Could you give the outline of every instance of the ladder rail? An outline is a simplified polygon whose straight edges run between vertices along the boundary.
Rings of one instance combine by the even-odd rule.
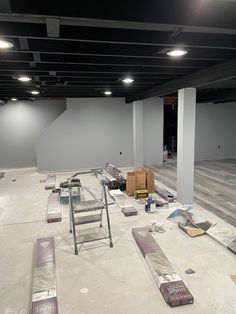
[[[96,239],[81,241],[82,242],[77,241],[77,237],[78,233],[76,230],[75,226],[82,223],[76,223],[76,219],[75,214],[78,214],[74,208],[73,204],[71,187],[69,185],[69,200],[70,220],[70,232],[72,232],[73,236],[75,252],[75,255],[78,255],[78,249],[77,245],[98,240],[107,239],[109,238],[110,242],[110,247],[113,247],[111,229],[109,214],[107,195],[107,191],[108,187],[107,182],[106,180],[100,180],[99,184],[100,183],[102,187],[102,199],[98,200],[94,193],[94,196],[89,189],[85,188],[84,189],[90,193],[97,200],[103,203],[103,204],[102,208],[97,207],[93,209],[95,210],[99,210],[100,208],[100,221],[100,227],[104,226],[103,225],[103,212],[105,208],[106,213],[106,217],[108,229],[108,236]],[[89,223],[89,219],[88,221],[83,223],[83,224]]]
[[[105,201],[104,203],[106,211],[107,222],[108,226],[108,231],[110,242],[110,247],[113,247],[112,238],[111,232],[110,221],[108,209],[108,205],[107,198],[106,190],[107,188],[106,181],[101,180],[101,184],[103,188],[104,196],[104,201]]]
[[[75,221],[73,208],[71,192],[71,187],[69,187],[69,205],[71,218],[70,225],[72,224],[72,229],[74,244],[75,251],[75,255],[78,255],[77,240],[75,225]]]

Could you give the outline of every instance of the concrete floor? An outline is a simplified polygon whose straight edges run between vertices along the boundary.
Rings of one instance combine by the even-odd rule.
[[[25,314],[30,312],[32,255],[35,240],[40,237],[54,236],[56,247],[56,255],[59,313],[64,314],[152,314],[156,313],[227,314],[236,313],[236,286],[230,279],[230,274],[236,274],[236,257],[207,236],[192,239],[184,233],[172,222],[165,220],[169,213],[173,211],[176,206],[159,210],[154,214],[146,214],[140,205],[139,215],[134,217],[124,217],[116,205],[110,206],[110,211],[114,248],[110,248],[107,241],[95,242],[82,246],[78,256],[74,256],[72,237],[68,232],[68,213],[65,207],[63,211],[63,222],[49,224],[45,224],[47,198],[48,192],[44,190],[44,184],[39,182],[44,176],[37,173],[35,169],[25,169],[27,170],[11,171],[7,172],[5,178],[0,181],[0,237],[1,241],[0,252],[0,314]],[[166,304],[157,287],[142,256],[133,239],[131,233],[132,227],[144,226],[154,221],[164,222],[165,233],[154,235],[157,241],[195,298],[195,304],[172,309]],[[227,226],[225,222],[211,213],[196,205],[195,210],[208,219]],[[94,177],[84,175],[81,182],[98,191],[99,185]],[[184,274],[187,268],[193,268],[197,273],[190,275]],[[61,172],[58,176],[58,182],[69,175]],[[11,181],[16,178],[16,182]]]

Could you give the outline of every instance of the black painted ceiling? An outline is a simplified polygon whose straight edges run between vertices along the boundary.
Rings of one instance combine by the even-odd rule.
[[[70,0],[64,1],[0,0],[0,37],[12,42],[15,46],[7,51],[0,51],[0,99],[8,99],[15,97],[22,99],[31,98],[30,90],[37,88],[40,92],[39,98],[86,97],[103,97],[104,90],[109,89],[113,92],[113,97],[126,97],[149,88],[214,65],[236,58],[236,0],[187,0],[111,1]],[[223,91],[222,95],[226,95],[227,89],[232,94],[236,86],[236,80],[232,79],[221,84],[206,86],[204,93],[211,96],[215,89],[219,95]],[[183,47],[188,50],[188,54],[182,58],[172,59],[166,55],[166,51],[174,47]],[[55,22],[60,24],[59,37],[49,37],[46,27]],[[26,84],[15,80],[20,74],[26,74],[32,76],[32,81]],[[131,76],[136,80],[131,86],[127,87],[120,80],[127,75]]]

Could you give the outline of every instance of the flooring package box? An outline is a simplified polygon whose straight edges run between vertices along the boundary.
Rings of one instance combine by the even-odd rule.
[[[37,301],[32,303],[32,314],[57,314],[58,312],[57,299],[56,297],[48,299]]]
[[[44,238],[36,240],[35,255],[34,266],[33,270],[32,289],[32,301],[31,314],[58,314],[57,296],[56,277],[55,253],[54,242],[54,238],[50,237],[48,238]]]
[[[55,263],[55,256],[54,239],[51,237],[47,238],[38,239],[36,242],[35,261],[35,267],[39,267],[47,265],[49,263]]]
[[[153,237],[149,232],[147,228],[133,228],[132,231],[133,236],[142,254],[143,255],[155,281],[167,304],[172,307],[180,306],[181,305],[192,304],[194,301],[193,297],[189,290],[174,269],[162,250]]]

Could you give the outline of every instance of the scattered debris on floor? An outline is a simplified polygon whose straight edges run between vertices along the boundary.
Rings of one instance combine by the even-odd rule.
[[[191,237],[201,236],[201,235],[205,234],[205,231],[199,228],[194,226],[188,221],[184,224],[186,225],[182,225],[181,223],[178,223],[178,227],[187,234]]]
[[[11,183],[12,182],[16,182],[16,179],[12,179]]]
[[[201,235],[206,234],[233,253],[236,254],[236,233],[234,228],[227,228],[218,224],[210,222],[198,214],[193,212],[193,208],[190,206],[185,206],[175,209],[167,218],[167,219],[177,223],[179,228],[190,236],[195,237]]]
[[[186,270],[185,273],[188,274],[194,274],[196,272],[192,269],[190,268]]]
[[[150,232],[156,233],[154,232],[160,233],[164,233],[165,231],[164,227],[163,229],[163,224],[159,222],[156,222],[152,223],[149,225],[147,227],[149,231]]]
[[[187,234],[191,237],[194,237],[199,236],[205,234],[208,229],[214,225],[214,224],[197,214],[193,212],[193,208],[191,206],[187,206],[182,208],[177,208],[174,212],[169,215],[167,219],[177,222],[178,222],[178,227]]]
[[[230,276],[235,285],[236,285],[236,275],[232,275]]]
[[[156,207],[162,207],[166,204],[165,203],[159,200],[156,200]]]
[[[79,290],[81,291],[80,292],[83,294],[89,293],[88,292],[88,288],[83,288]]]

